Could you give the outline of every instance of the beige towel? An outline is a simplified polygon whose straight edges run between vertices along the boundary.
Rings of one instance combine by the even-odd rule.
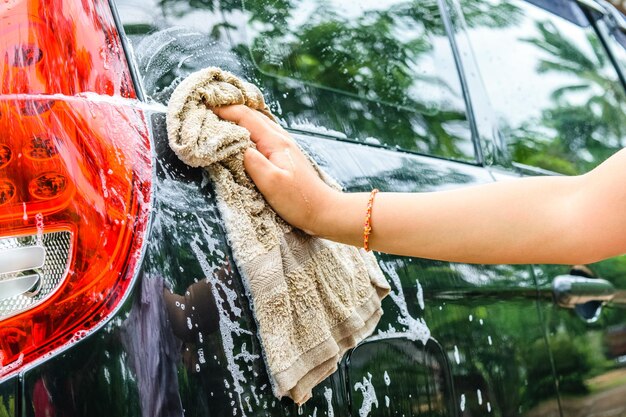
[[[373,331],[382,313],[381,302],[390,289],[373,255],[357,248],[313,237],[288,225],[270,208],[243,169],[243,151],[253,145],[247,130],[230,122],[221,120],[211,111],[211,107],[234,104],[244,104],[263,113],[274,120],[257,88],[218,68],[209,68],[189,75],[175,90],[168,105],[167,124],[170,146],[185,164],[206,168],[214,185],[218,204],[235,260],[250,296],[265,360],[274,393],[277,397],[290,396],[298,405],[310,398],[312,388],[335,371],[342,355]],[[339,186],[314,164],[323,179],[333,187]],[[362,213],[354,213],[355,217],[365,215],[365,206]]]

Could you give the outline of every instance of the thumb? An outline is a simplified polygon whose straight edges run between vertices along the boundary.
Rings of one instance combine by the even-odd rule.
[[[244,158],[244,166],[245,170],[252,179],[259,190],[264,194],[275,186],[275,182],[278,176],[282,174],[282,170],[271,162],[262,154],[257,150],[253,148],[249,148],[245,151]]]

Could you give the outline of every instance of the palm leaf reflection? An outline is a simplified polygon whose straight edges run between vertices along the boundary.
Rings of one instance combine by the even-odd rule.
[[[559,74],[565,82],[550,93],[551,105],[543,109],[539,118],[528,120],[517,129],[508,133],[513,137],[514,159],[520,162],[568,174],[574,174],[589,170],[620,148],[625,146],[626,130],[626,102],[623,88],[595,32],[585,32],[586,39],[591,51],[584,50],[579,43],[549,22],[536,22],[537,35],[522,41],[534,46],[543,53],[536,66],[537,74]]]

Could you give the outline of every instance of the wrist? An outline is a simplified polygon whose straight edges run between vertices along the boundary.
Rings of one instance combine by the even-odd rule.
[[[366,213],[367,201],[369,197],[369,193],[345,193],[334,190],[330,190],[332,191],[325,197],[322,205],[320,205],[317,218],[314,227],[314,235],[327,239],[359,247],[363,246],[363,221]]]
[[[337,222],[336,215],[337,210],[342,206],[343,192],[328,187],[315,199],[313,215],[310,218],[307,233],[319,237],[332,240],[332,230],[334,229]]]

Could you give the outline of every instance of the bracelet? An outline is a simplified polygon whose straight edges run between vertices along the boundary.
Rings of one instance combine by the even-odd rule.
[[[372,229],[371,224],[371,214],[375,195],[380,191],[377,189],[373,189],[370,194],[367,206],[366,218],[365,219],[363,233],[363,246],[366,251],[370,251],[369,244],[369,237],[371,233]]]

